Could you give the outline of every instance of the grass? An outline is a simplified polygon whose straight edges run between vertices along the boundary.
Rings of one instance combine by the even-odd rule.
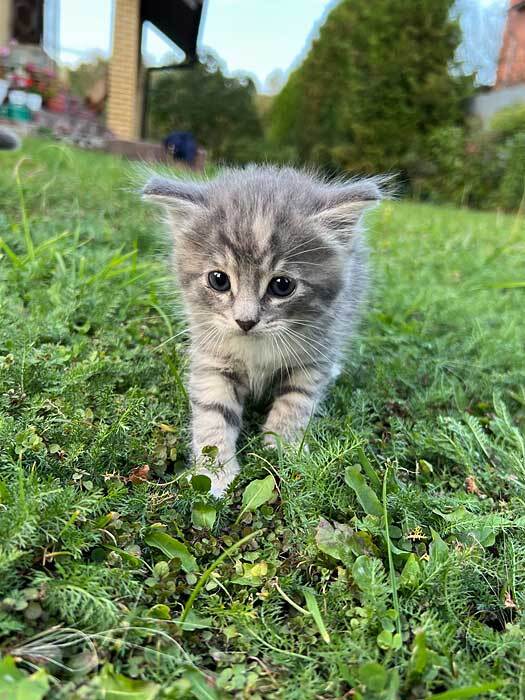
[[[182,319],[174,306],[153,216],[130,191],[127,169],[117,160],[44,142],[27,142],[22,153],[0,155],[0,650],[0,696],[64,699],[239,698],[486,698],[525,698],[525,440],[525,343],[523,273],[525,224],[522,219],[407,203],[387,203],[370,217],[375,283],[370,308],[344,375],[332,390],[324,412],[310,427],[310,450],[267,452],[254,432],[257,413],[242,444],[243,473],[232,496],[218,503],[206,494],[206,480],[180,480],[188,455],[184,336]]]

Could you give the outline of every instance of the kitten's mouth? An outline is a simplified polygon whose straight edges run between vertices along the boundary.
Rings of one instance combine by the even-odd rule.
[[[237,329],[234,333],[236,337],[247,338],[251,338],[260,337],[263,333],[259,331],[261,330],[256,330],[244,331],[240,329]]]
[[[260,338],[266,334],[266,328],[258,325],[255,327],[253,327],[248,330],[245,330],[239,327],[231,328],[231,332],[234,337],[238,338],[251,339]]]

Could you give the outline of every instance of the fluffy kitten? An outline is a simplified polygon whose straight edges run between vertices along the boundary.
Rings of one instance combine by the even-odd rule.
[[[213,495],[221,496],[240,470],[235,451],[247,394],[258,396],[270,388],[274,400],[263,428],[266,442],[299,440],[331,380],[337,375],[342,351],[355,326],[366,289],[367,255],[361,229],[362,213],[381,198],[378,180],[368,179],[330,184],[312,175],[287,168],[251,166],[241,170],[225,170],[213,181],[196,182],[153,177],[143,190],[145,198],[165,204],[173,237],[174,270],[181,289],[191,334],[191,362],[189,388],[192,410],[193,452],[200,465],[198,471],[211,477]],[[211,445],[218,447],[218,466],[209,468],[203,463],[202,448]]]

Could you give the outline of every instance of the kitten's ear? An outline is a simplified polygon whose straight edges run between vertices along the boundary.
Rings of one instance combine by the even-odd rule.
[[[206,183],[167,178],[153,175],[142,190],[142,195],[144,199],[162,204],[167,207],[171,214],[182,216],[191,214],[206,205],[207,197],[207,188]]]
[[[349,242],[352,233],[360,222],[361,218],[365,211],[377,205],[384,196],[380,180],[376,178],[368,178],[344,184],[326,186],[321,193],[316,213],[313,218],[331,232],[339,242],[344,243]]]

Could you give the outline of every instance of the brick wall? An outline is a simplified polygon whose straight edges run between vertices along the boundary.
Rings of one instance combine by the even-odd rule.
[[[495,88],[502,88],[525,83],[525,2],[521,0],[510,0],[502,46],[499,59]]]
[[[11,38],[11,30],[12,8],[11,0],[0,0],[0,46],[6,45]]]
[[[118,138],[131,140],[138,137],[139,121],[138,107],[140,103],[139,92],[139,79],[138,72],[139,64],[141,32],[140,19],[140,0],[115,0],[114,13],[113,40],[113,48],[109,71],[109,95],[107,107],[107,126]]]

